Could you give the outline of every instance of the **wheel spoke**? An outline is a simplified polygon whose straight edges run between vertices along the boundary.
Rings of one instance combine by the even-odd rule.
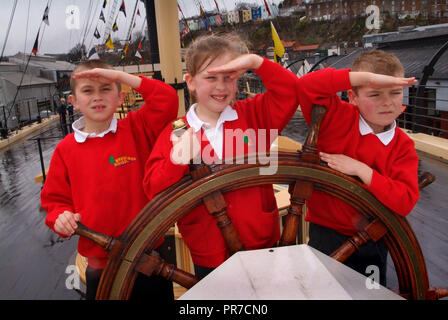
[[[359,251],[361,246],[371,240],[376,242],[382,238],[388,231],[387,229],[379,219],[375,219],[365,227],[363,231],[357,232],[354,236],[349,239],[330,255],[339,262],[345,262],[354,252]]]
[[[159,255],[156,251],[151,251],[151,254],[143,254],[136,265],[135,270],[139,272],[144,274],[149,277],[153,275],[158,275],[168,280],[173,281],[184,287],[188,289],[195,285],[199,280],[198,278],[193,275],[189,273],[179,269],[175,266],[171,264],[166,263]]]

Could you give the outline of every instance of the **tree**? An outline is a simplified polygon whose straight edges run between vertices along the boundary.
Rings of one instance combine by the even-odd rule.
[[[81,60],[87,53],[86,52],[86,48],[84,44],[78,43],[69,51],[67,58],[69,62],[77,62]]]

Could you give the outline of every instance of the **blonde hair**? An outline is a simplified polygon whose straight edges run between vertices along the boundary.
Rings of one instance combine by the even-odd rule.
[[[73,78],[73,75],[80,72],[90,70],[97,68],[108,69],[113,69],[112,66],[105,62],[101,60],[97,59],[92,59],[94,60],[87,60],[82,62],[73,70],[72,75],[70,78],[70,86],[73,94],[75,95],[76,83],[76,79]],[[118,93],[122,92],[121,91],[121,83],[117,82],[116,83],[118,89]]]
[[[245,43],[237,36],[233,34],[225,34],[223,35],[211,35],[203,36],[195,40],[188,48],[185,55],[186,68],[188,73],[193,77],[219,57],[225,54],[229,54],[235,58],[241,55],[248,53],[249,51]],[[190,91],[190,95],[192,98],[192,102],[198,102],[194,92]]]

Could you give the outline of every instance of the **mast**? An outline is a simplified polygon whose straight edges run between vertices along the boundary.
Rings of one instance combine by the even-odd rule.
[[[177,0],[144,0],[147,13],[147,21],[151,53],[150,51],[151,62],[155,64],[160,62],[160,72],[154,74],[154,78],[160,79],[172,85],[176,88],[179,99],[179,109],[178,116],[182,116],[185,114],[184,93],[182,85],[183,81],[179,27],[178,11]]]

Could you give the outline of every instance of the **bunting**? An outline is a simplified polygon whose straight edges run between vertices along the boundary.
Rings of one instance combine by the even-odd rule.
[[[126,56],[129,49],[129,45],[127,42],[124,48],[121,56],[121,60],[123,60]]]
[[[142,64],[143,64],[144,60],[143,62],[143,58],[137,49],[135,56],[139,58]]]
[[[109,35],[107,40],[105,44],[109,49],[113,50],[114,48],[114,46],[110,35]]]
[[[101,11],[99,19],[103,21],[105,23],[106,22],[105,19],[103,12],[104,11]]]
[[[140,16],[141,16],[139,9],[137,9],[137,15]]]
[[[95,47],[94,47],[89,51],[88,56],[88,60],[99,59],[100,59],[100,58],[97,52]]]
[[[182,39],[183,41],[186,35],[187,35],[189,31],[187,27],[184,27],[182,34]]]
[[[97,39],[99,39],[101,36],[96,27],[94,34],[94,37]]]
[[[124,0],[122,0],[122,3],[120,8],[119,11],[123,12],[123,13],[126,18],[126,12]]]
[[[48,5],[47,5],[44,12],[42,21],[49,26],[49,20],[48,16],[49,12],[49,8]]]
[[[272,37],[274,44],[274,61],[279,63],[281,62],[281,58],[283,55],[285,51],[284,47],[278,35],[272,22],[271,20],[271,25]]]
[[[115,21],[112,27],[113,32],[116,32],[118,30],[118,26],[116,20]]]

